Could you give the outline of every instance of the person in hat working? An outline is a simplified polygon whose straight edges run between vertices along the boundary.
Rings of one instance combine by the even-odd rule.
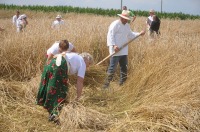
[[[17,25],[16,23],[17,28],[17,32],[19,32],[23,31],[26,27],[28,23],[27,18],[27,17],[24,13],[22,16],[21,14],[17,20]]]
[[[145,31],[141,31],[140,33],[132,32],[129,24],[126,23],[130,20],[131,20],[130,12],[126,10],[123,10],[121,14],[116,14],[119,16],[119,20],[115,20],[114,23],[113,21],[109,27],[109,29],[107,35],[107,45],[109,48],[109,53],[112,54],[113,52],[117,52],[115,55],[110,58],[110,63],[107,72],[107,76],[104,83],[103,88],[108,88],[111,81],[114,75],[116,68],[119,62],[120,68],[120,80],[119,85],[121,85],[126,81],[127,77],[127,69],[128,57],[127,59],[128,51],[128,46],[125,47],[119,51],[119,48],[123,46],[122,45],[126,43],[130,40],[135,38],[136,36],[145,34]]]
[[[52,24],[51,28],[59,28],[60,26],[64,24],[64,19],[63,21],[61,15],[57,15],[56,19]]]
[[[17,19],[19,18],[20,14],[20,13],[17,9],[16,13],[17,14],[13,16],[12,21],[13,25],[17,25]]]

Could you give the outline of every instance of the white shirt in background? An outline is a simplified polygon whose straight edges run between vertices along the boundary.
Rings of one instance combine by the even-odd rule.
[[[25,28],[27,24],[25,20],[23,19],[27,17],[26,16],[25,14],[21,15],[20,15],[16,21],[17,32],[21,32],[23,28]]]
[[[153,20],[153,16],[149,16],[147,19],[146,23],[150,26]]]
[[[18,18],[16,22],[17,32],[21,32],[22,30],[22,25],[24,25],[24,24],[23,20],[19,19]]]
[[[12,21],[13,25],[17,25],[17,18],[18,20],[17,15],[14,15],[12,19]]]
[[[128,23],[124,25],[120,20],[115,20],[117,21],[112,22],[110,26],[109,25],[109,30],[107,36],[107,46],[109,46],[109,52],[110,54],[114,53],[114,49],[113,46],[115,45],[119,47],[119,48],[123,46],[122,45],[126,43],[132,39],[133,39],[138,35],[140,34],[138,33],[136,33],[132,32],[130,27]],[[128,55],[128,45],[122,49],[117,53],[113,56],[117,56]]]
[[[50,53],[54,55],[59,54],[59,41],[55,42],[47,51],[47,55],[51,54]],[[67,52],[71,52],[71,51],[74,47],[74,45],[73,44],[69,42],[69,47],[67,51]]]
[[[16,24],[17,28],[21,28],[23,24],[23,21],[20,19],[21,20],[17,19]]]
[[[82,78],[86,77],[85,76],[86,69],[86,65],[83,58],[81,57],[83,56],[81,56],[76,53],[70,52],[71,53],[66,53],[65,60],[66,58],[66,60],[70,65],[69,74],[73,75],[74,74],[78,74],[76,75]]]
[[[64,20],[58,21],[59,20],[55,20],[52,24],[52,28],[58,28],[62,25],[64,24]]]

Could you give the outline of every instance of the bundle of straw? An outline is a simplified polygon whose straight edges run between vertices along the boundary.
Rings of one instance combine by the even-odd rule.
[[[103,130],[108,126],[110,119],[109,121],[109,116],[105,114],[99,112],[95,110],[85,107],[79,103],[69,103],[68,105],[64,106],[60,115],[61,126],[61,130],[64,131],[75,129],[88,129],[99,130]]]

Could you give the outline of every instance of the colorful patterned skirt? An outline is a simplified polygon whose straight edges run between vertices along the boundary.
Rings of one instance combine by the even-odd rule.
[[[44,107],[49,113],[50,114],[56,114],[56,116],[61,109],[66,98],[68,90],[68,69],[66,60],[62,57],[61,65],[59,66],[56,65],[56,61],[55,57],[54,60],[53,58],[49,65],[45,65],[44,68],[42,75],[40,84],[39,89],[36,100],[36,104],[37,104]]]

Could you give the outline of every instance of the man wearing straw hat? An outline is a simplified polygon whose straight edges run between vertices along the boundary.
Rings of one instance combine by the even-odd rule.
[[[54,28],[58,28],[62,25],[64,24],[64,19],[63,21],[61,15],[57,15],[56,18],[57,19],[53,22],[51,27]]]
[[[111,80],[112,80],[115,71],[118,63],[119,63],[120,67],[120,80],[119,85],[121,85],[126,81],[127,77],[127,65],[128,61],[127,57],[128,53],[128,45],[122,49],[120,51],[120,47],[121,47],[130,40],[133,39],[138,36],[146,34],[145,33],[145,31],[142,31],[139,33],[132,32],[129,24],[126,23],[130,20],[131,20],[130,11],[126,10],[123,10],[121,14],[117,14],[119,17],[119,19],[112,22],[110,26],[107,34],[107,45],[109,48],[109,53],[112,54],[115,52],[118,52],[110,58],[110,62],[107,73],[107,76],[104,83],[103,88],[108,88]]]

